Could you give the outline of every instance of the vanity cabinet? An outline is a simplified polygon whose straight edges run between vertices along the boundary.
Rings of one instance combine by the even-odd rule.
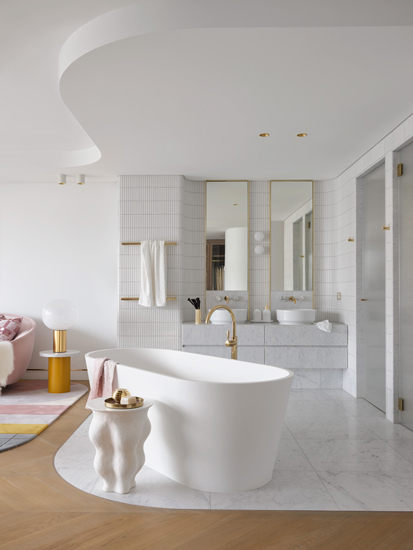
[[[314,325],[281,326],[277,323],[271,324],[259,324],[248,323],[237,326],[238,346],[238,360],[285,368],[294,371],[293,388],[300,389],[342,389],[343,370],[347,368],[347,325],[337,323],[333,324],[331,333],[322,332]],[[182,327],[182,350],[188,352],[221,357],[230,357],[230,349],[225,346],[227,331],[231,329],[231,325],[195,325],[191,323],[184,323]]]

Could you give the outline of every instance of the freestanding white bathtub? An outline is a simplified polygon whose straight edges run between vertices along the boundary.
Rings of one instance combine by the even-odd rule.
[[[115,386],[129,389],[132,395],[152,398],[156,401],[149,414],[152,430],[145,444],[146,464],[151,468],[186,486],[203,491],[224,492],[237,492],[255,489],[266,484],[271,480],[292,381],[293,373],[285,369],[177,351],[152,349],[108,349],[87,353],[86,358],[89,380],[92,381],[95,357],[107,357],[118,363]]]

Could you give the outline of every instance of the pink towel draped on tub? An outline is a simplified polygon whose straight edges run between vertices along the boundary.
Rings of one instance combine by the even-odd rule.
[[[111,397],[113,392],[113,381],[116,364],[115,362],[107,358],[96,358],[94,364],[94,368],[92,384],[88,399],[88,401],[99,397]]]

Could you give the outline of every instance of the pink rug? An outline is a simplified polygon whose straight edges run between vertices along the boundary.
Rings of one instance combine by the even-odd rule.
[[[78,383],[71,383],[71,392],[56,394],[48,393],[48,380],[22,380],[5,388],[0,396],[0,453],[32,440],[43,431],[81,397],[88,391],[88,387]]]

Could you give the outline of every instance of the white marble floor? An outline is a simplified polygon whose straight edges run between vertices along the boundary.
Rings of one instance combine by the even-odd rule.
[[[299,390],[291,392],[282,438],[271,482],[260,489],[242,493],[205,493],[187,488],[146,467],[136,476],[137,486],[127,495],[103,492],[100,479],[93,469],[94,449],[88,438],[89,418],[56,454],[55,464],[58,472],[67,481],[79,489],[107,499],[138,505],[166,508],[190,509],[299,510],[342,510],[413,511],[413,433],[400,425],[394,425],[387,421],[383,413],[362,399],[355,399],[342,390]]]

